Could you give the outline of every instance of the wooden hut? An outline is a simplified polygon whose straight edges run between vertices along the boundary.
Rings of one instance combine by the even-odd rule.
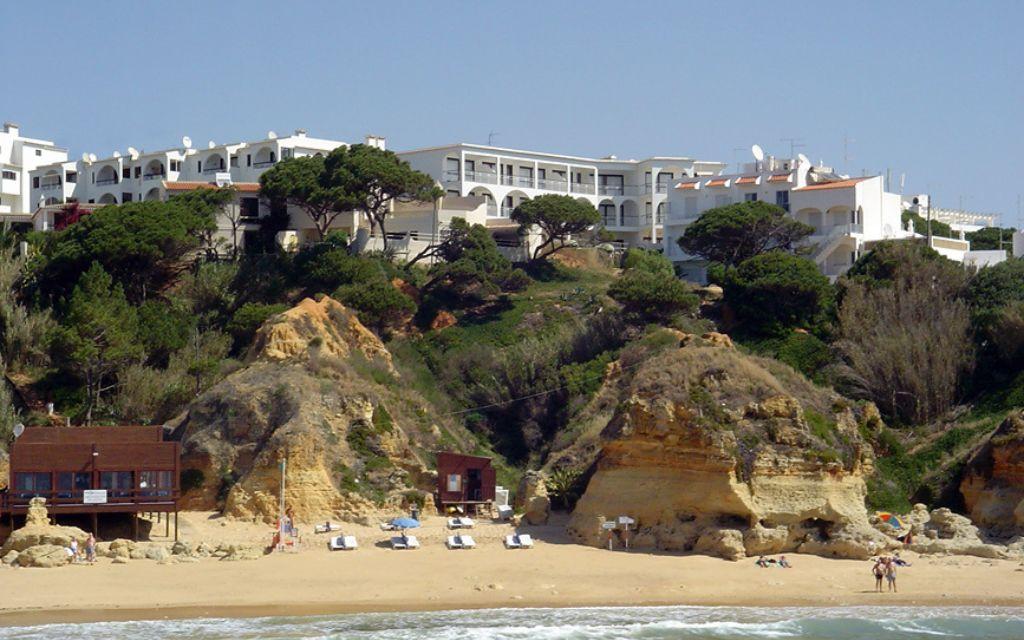
[[[447,452],[438,452],[437,457],[438,482],[437,487],[438,502],[443,511],[449,507],[459,507],[469,512],[477,512],[482,505],[490,510],[495,498],[496,472],[491,465],[491,458]]]

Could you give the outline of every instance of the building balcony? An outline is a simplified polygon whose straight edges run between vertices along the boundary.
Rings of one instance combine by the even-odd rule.
[[[452,183],[459,182],[460,178],[460,173],[456,170],[446,170],[443,175],[443,179],[445,183]]]
[[[143,180],[146,181],[166,178],[166,173],[151,173],[143,175]]]
[[[571,183],[571,193],[594,194],[595,192],[595,185],[592,183]]]
[[[263,168],[271,166],[277,163],[273,160],[268,160],[270,161],[253,162],[252,166],[256,168]]]
[[[537,188],[542,190],[555,191],[564,193],[567,189],[568,184],[566,180],[550,179],[537,179]]]
[[[512,214],[516,207],[501,206],[498,212],[497,217],[506,218],[510,218]]]
[[[225,172],[228,170],[222,166],[218,167],[214,167],[204,168],[201,173],[207,174],[212,173]]]
[[[488,184],[498,184],[498,175],[494,172],[472,171],[466,171],[464,174],[464,180],[469,181]]]
[[[534,182],[533,177],[509,175],[501,175],[501,184],[508,186],[513,186],[527,188],[534,188]]]
[[[117,184],[119,181],[119,179],[115,177],[113,178],[97,179],[95,183],[97,185],[104,185]]]
[[[62,182],[56,182],[40,183],[40,189],[45,190],[53,190],[62,188]]]

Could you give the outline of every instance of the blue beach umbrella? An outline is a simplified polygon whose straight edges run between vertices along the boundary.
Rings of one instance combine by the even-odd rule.
[[[408,517],[400,517],[392,520],[391,525],[399,529],[408,529],[417,528],[421,525],[419,521]]]

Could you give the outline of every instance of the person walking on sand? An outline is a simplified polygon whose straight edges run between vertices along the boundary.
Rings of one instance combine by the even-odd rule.
[[[876,561],[872,569],[872,572],[875,578],[875,591],[879,593],[883,591],[883,579],[885,571],[883,564],[883,560],[880,556]]]
[[[885,568],[885,576],[888,583],[888,590],[891,592],[897,592],[896,583],[896,563],[889,559]]]
[[[86,560],[91,564],[95,563],[96,557],[96,540],[93,534],[90,534],[85,544],[85,548]]]

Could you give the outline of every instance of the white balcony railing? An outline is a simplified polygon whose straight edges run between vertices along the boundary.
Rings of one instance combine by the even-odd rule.
[[[105,185],[114,184],[118,183],[118,178],[114,177],[113,178],[109,178],[97,179],[95,183],[97,185]]]
[[[496,172],[473,171],[465,171],[463,180],[489,184],[498,184],[498,176]]]
[[[574,193],[595,194],[595,185],[592,183],[577,183],[573,182],[571,186],[571,191]]]
[[[164,178],[166,175],[166,173],[151,173],[149,174],[144,174],[143,178],[145,182],[146,181],[160,179]]]
[[[537,188],[545,190],[562,192],[564,193],[567,189],[568,184],[565,180],[553,179],[537,179]]]
[[[48,190],[59,189],[63,184],[59,181],[55,182],[41,182],[40,189],[44,190]]]
[[[498,213],[498,217],[505,218],[510,218],[515,207],[501,206]]]

